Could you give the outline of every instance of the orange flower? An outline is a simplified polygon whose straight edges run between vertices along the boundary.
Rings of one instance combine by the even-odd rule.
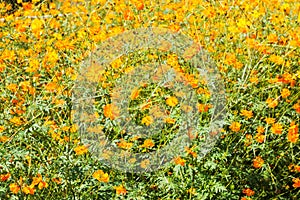
[[[45,89],[50,92],[51,92],[55,91],[58,87],[58,86],[55,82],[51,82],[45,85]]]
[[[260,126],[258,127],[257,128],[257,132],[260,134],[264,133],[265,131],[264,127]]]
[[[9,137],[5,136],[0,136],[0,142],[7,142],[9,139]]]
[[[103,107],[104,112],[104,116],[111,119],[112,120],[113,120],[117,117],[119,116],[119,112],[118,107],[112,104],[108,104]]]
[[[7,181],[10,177],[11,176],[10,173],[5,173],[7,174],[1,174],[0,176],[0,180],[4,182],[5,181]]]
[[[147,117],[143,117],[141,123],[146,125],[147,126],[148,126],[153,123],[153,118],[150,116],[145,116]]]
[[[143,0],[139,0],[139,1],[135,3],[135,5],[138,11],[139,10],[143,10],[144,6],[144,4]]]
[[[144,145],[142,145],[139,147],[152,148],[154,145],[154,143],[152,139],[146,139],[143,144]]]
[[[132,92],[130,97],[132,101],[133,100],[135,99],[139,96],[139,92],[140,92],[138,88],[135,88]]]
[[[5,127],[4,126],[0,126],[0,133],[4,131],[5,129]]]
[[[52,178],[52,181],[56,183],[57,184],[61,184],[62,183],[62,179],[60,178]]]
[[[247,188],[242,191],[246,196],[252,196],[256,193],[254,191],[249,188]]]
[[[175,97],[170,97],[166,99],[166,104],[172,107],[176,106],[178,103],[178,99]]]
[[[278,101],[272,98],[268,98],[266,101],[266,102],[268,105],[268,107],[273,108],[274,108],[278,105]]]
[[[193,151],[193,150],[187,147],[185,147],[185,151],[190,155],[192,155],[195,159],[197,157],[197,153]]]
[[[292,181],[294,182],[293,187],[296,188],[300,188],[300,179],[298,178],[293,178]]]
[[[30,194],[33,195],[35,191],[34,186],[35,185],[31,185],[29,186],[25,186],[22,188],[22,192],[26,194]]]
[[[255,136],[255,140],[259,143],[263,143],[265,139],[265,135],[260,133],[257,133]]]
[[[238,132],[240,130],[241,124],[238,122],[233,122],[230,126],[229,128],[234,132]]]
[[[125,10],[123,14],[124,14],[124,19],[127,20],[132,20],[134,17],[132,11],[131,11],[127,9],[128,10]]]
[[[18,85],[16,84],[10,83],[12,84],[9,84],[6,88],[10,90],[11,92],[15,93],[17,91],[18,87]]]
[[[212,106],[208,104],[207,105],[203,104],[197,104],[198,107],[198,111],[201,112],[207,112]]]
[[[10,189],[11,192],[15,194],[17,194],[19,192],[20,188],[20,186],[18,184],[14,183],[13,183],[9,185]]]
[[[173,124],[177,121],[176,120],[172,118],[166,118],[165,121],[166,123]]]
[[[253,161],[253,167],[256,168],[261,168],[264,163],[264,161],[261,156],[256,156],[255,160],[254,158]]]
[[[270,61],[278,65],[282,65],[284,63],[284,59],[282,57],[275,55],[271,55],[269,58]]]
[[[271,129],[272,133],[277,134],[281,134],[283,129],[281,124],[277,123],[276,123],[272,125]]]
[[[275,119],[273,118],[265,118],[265,120],[267,124],[271,124],[275,123]]]
[[[118,147],[125,149],[130,149],[133,145],[133,143],[126,142],[125,140],[121,140],[121,142],[117,143]]]
[[[103,182],[107,183],[109,181],[109,177],[108,173],[105,173],[101,170],[97,170],[97,171],[93,173],[93,177],[99,181],[99,182]]]
[[[299,129],[298,130],[298,125],[296,125],[294,121],[290,124],[290,126],[288,132],[288,136],[287,134],[288,141],[293,142],[291,143],[296,143],[298,141],[299,137],[298,131]]]
[[[82,155],[88,152],[88,148],[86,146],[82,145],[83,146],[78,146],[75,148],[74,149],[74,150],[77,156],[78,155]]]
[[[290,96],[291,93],[290,92],[288,89],[284,88],[281,92],[281,96],[284,98],[288,98],[286,97]]]
[[[33,180],[31,184],[35,186],[36,185],[37,185],[42,181],[42,177],[41,174],[37,174],[37,177],[33,177]]]
[[[40,190],[44,188],[47,188],[48,187],[48,183],[44,181],[41,181],[38,185],[38,187]]]
[[[120,195],[126,195],[127,193],[127,192],[126,188],[122,185],[118,186],[114,186],[115,191],[116,189],[116,194],[118,195],[122,194]]]
[[[296,112],[300,114],[300,104],[299,103],[295,103],[297,104],[294,104],[293,108],[297,111]]]
[[[179,165],[184,166],[186,161],[186,160],[181,158],[180,156],[179,156],[175,158],[174,161],[176,165]]]
[[[23,124],[23,123],[20,117],[15,117],[17,116],[13,117],[14,118],[10,119],[10,123],[11,122],[17,126],[19,126]]]
[[[248,119],[252,117],[253,117],[253,112],[252,111],[242,110],[241,111],[241,115],[247,118]]]
[[[300,166],[298,165],[292,164],[291,163],[288,167],[291,172],[300,172]]]
[[[245,139],[246,137],[245,142],[245,146],[247,146],[251,145],[252,141],[251,143],[252,139],[252,135],[248,134],[246,134]]]

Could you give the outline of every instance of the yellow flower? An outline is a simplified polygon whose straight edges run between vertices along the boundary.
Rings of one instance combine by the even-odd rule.
[[[284,63],[284,59],[282,57],[275,55],[271,55],[269,58],[270,61],[278,65],[282,65]]]
[[[107,183],[109,181],[109,177],[108,173],[105,173],[101,170],[97,170],[97,171],[93,173],[93,177],[99,181],[99,182],[103,182]]]
[[[77,156],[78,155],[82,155],[88,152],[88,148],[86,146],[82,145],[83,146],[78,146],[75,148],[74,149],[74,150]]]
[[[143,123],[141,124],[146,124],[144,125],[148,126],[153,123],[154,120],[153,119],[151,116],[145,116],[147,117],[143,117],[141,122]]]
[[[23,124],[23,122],[20,117],[18,117],[14,116],[11,120],[10,118],[10,122],[11,122],[17,126],[19,126]]]
[[[48,187],[48,183],[44,181],[41,181],[38,186],[38,187],[40,190],[44,188],[47,188]]]
[[[178,103],[178,99],[175,97],[170,97],[166,99],[166,104],[172,107],[176,106]]]
[[[112,120],[113,120],[117,117],[119,116],[119,111],[118,107],[112,104],[108,104],[103,107],[104,112],[104,116],[111,119]]]
[[[9,84],[6,88],[10,90],[11,92],[15,93],[17,91],[18,87],[18,85],[16,84],[10,83],[12,84]]]
[[[37,18],[33,20],[31,24],[31,28],[33,32],[37,32],[41,30],[43,25],[43,21]]]

